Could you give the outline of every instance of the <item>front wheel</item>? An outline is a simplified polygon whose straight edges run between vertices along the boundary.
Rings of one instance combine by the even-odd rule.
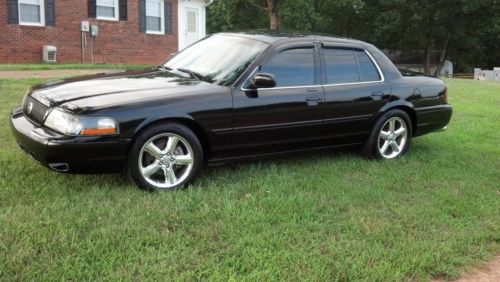
[[[400,157],[406,153],[411,142],[412,131],[411,120],[407,113],[401,110],[391,110],[383,115],[375,124],[369,137],[363,149],[363,153],[368,157],[382,159],[394,159]]]
[[[147,129],[136,139],[129,155],[128,164],[130,176],[135,183],[141,188],[152,191],[161,190],[170,190],[182,187],[194,179],[198,172],[203,162],[203,153],[201,145],[195,134],[188,128],[182,124],[174,123],[155,125]]]

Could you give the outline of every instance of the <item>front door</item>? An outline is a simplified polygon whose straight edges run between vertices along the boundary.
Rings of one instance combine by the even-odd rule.
[[[185,37],[186,43],[185,41],[185,46],[188,46],[192,44],[200,39],[200,30],[199,26],[200,20],[200,14],[198,9],[194,8],[186,7],[185,12],[186,10],[186,22]]]
[[[319,80],[319,55],[315,43],[307,43],[295,44],[276,51],[258,67],[251,77],[257,73],[273,74],[276,81],[276,86],[271,88],[260,88],[256,90],[235,89],[234,99],[233,140],[236,154],[249,155],[293,150],[310,147],[311,143],[317,140],[321,124],[322,114],[321,109],[324,93]]]

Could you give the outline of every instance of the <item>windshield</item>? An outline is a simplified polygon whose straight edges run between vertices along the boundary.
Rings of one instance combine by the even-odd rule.
[[[234,36],[222,35],[213,35],[202,40],[187,48],[168,61],[164,66],[176,70],[191,74],[194,78],[221,85],[231,85],[252,62],[268,45],[263,42]]]

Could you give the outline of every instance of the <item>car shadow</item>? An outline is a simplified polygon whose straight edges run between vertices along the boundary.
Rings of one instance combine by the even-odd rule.
[[[312,165],[313,163],[327,159],[333,161],[345,160],[347,158],[354,158],[365,159],[359,149],[354,148],[344,149],[330,149],[315,151],[308,151],[297,154],[287,154],[269,157],[264,157],[260,159],[242,160],[211,166],[205,166],[196,180],[190,186],[198,187],[214,181],[219,182],[222,177],[227,181],[231,181],[231,175],[237,176],[242,170],[253,169],[257,166],[259,170],[265,170],[277,166],[284,166],[291,164]],[[82,183],[79,183],[81,189],[81,184],[88,184],[89,189],[97,180],[106,183],[106,186],[115,186],[121,189],[136,189],[135,185],[129,178],[125,170],[120,172],[112,171],[93,173],[76,174],[86,179]],[[433,150],[432,145],[427,142],[418,140],[418,142],[413,142],[408,155],[416,155]],[[62,174],[70,183],[75,174],[67,174]]]

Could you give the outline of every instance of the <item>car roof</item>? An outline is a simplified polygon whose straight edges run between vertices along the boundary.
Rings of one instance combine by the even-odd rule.
[[[326,34],[314,33],[296,31],[274,30],[248,30],[244,31],[230,32],[217,33],[223,35],[235,36],[252,39],[265,42],[270,44],[274,43],[278,41],[284,41],[296,39],[314,39],[322,41],[327,41],[333,43],[349,44],[358,45],[364,42],[358,40],[346,38],[327,35]]]

